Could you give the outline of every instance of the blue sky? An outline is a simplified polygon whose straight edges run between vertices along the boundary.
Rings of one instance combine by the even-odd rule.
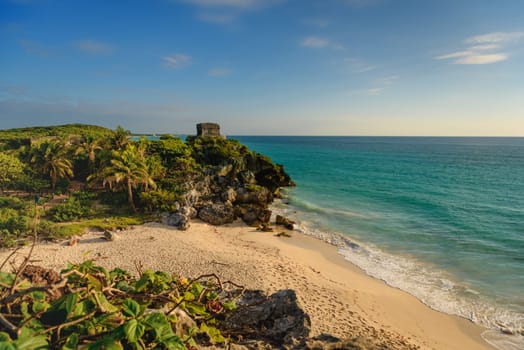
[[[220,123],[225,134],[340,135],[499,135],[524,136],[524,0],[140,0],[116,1],[80,0],[0,0],[0,128],[83,122],[111,127],[122,125],[135,132],[194,133],[196,122],[213,121]]]

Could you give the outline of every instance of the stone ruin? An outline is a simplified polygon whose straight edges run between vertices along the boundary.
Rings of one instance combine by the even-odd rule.
[[[220,134],[220,128],[219,124],[215,123],[200,123],[198,124],[197,125],[197,136],[200,137],[225,137]]]

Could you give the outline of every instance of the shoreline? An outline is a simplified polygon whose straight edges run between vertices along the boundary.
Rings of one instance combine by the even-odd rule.
[[[38,244],[32,256],[32,263],[56,269],[64,268],[68,261],[77,262],[91,258],[107,268],[119,267],[136,274],[135,263],[146,269],[161,270],[189,277],[211,272],[251,289],[261,289],[267,293],[289,288],[295,290],[304,309],[311,316],[313,336],[323,333],[328,333],[341,338],[359,338],[373,339],[377,343],[400,349],[495,349],[481,338],[481,334],[485,329],[462,318],[435,311],[411,295],[370,276],[339,254],[336,247],[318,239],[293,231],[291,238],[275,237],[273,233],[260,232],[251,227],[236,223],[224,226],[212,226],[196,220],[187,231],[180,231],[168,226],[157,224],[148,224],[134,227],[119,234],[120,238],[115,241],[102,241],[100,232],[90,232],[81,237],[77,246],[69,246],[62,243],[46,243]],[[3,250],[0,254],[0,262],[9,254]],[[17,254],[20,258],[29,248],[25,247]]]

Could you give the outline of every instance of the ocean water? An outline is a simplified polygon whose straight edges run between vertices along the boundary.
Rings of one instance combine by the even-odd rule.
[[[524,349],[524,138],[446,138],[418,137],[276,137],[240,136],[235,138],[252,149],[269,156],[276,162],[284,165],[286,170],[297,183],[297,187],[287,190],[288,201],[276,205],[275,210],[297,220],[301,231],[335,243],[346,259],[359,266],[368,274],[410,293],[434,309],[466,318],[489,329],[482,335],[488,342],[503,350]]]

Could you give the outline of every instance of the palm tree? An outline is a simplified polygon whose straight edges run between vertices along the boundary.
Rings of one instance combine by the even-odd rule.
[[[37,145],[31,147],[30,154],[31,155],[30,160],[31,164],[44,175],[50,177],[52,188],[55,191],[57,180],[63,178],[69,178],[73,177],[73,165],[67,154],[67,149],[64,143],[57,140],[47,140],[37,144]]]
[[[149,173],[147,165],[136,146],[132,144],[128,144],[123,150],[117,151],[112,151],[113,159],[110,160],[110,164],[97,176],[91,176],[88,180],[102,179],[103,186],[107,185],[112,189],[116,187],[123,187],[127,191],[128,201],[133,211],[137,212],[133,197],[133,190],[139,188],[142,184],[146,191],[151,187],[155,189],[156,185]]]
[[[117,126],[111,139],[111,142],[113,146],[117,149],[122,149],[128,144],[131,133],[130,131],[125,129],[121,126]]]
[[[75,151],[75,155],[87,155],[88,161],[89,171],[93,171],[95,164],[95,159],[98,151],[104,150],[103,145],[104,140],[101,138],[96,138],[92,136],[88,136],[84,138],[83,142],[79,144]]]

